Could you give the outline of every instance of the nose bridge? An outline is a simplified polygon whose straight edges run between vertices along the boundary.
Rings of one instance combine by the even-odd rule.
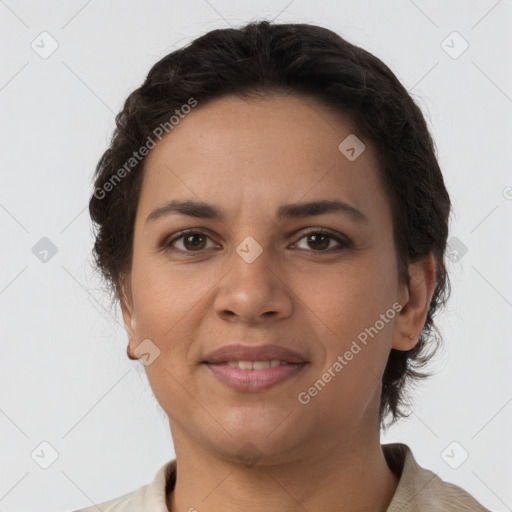
[[[279,316],[288,314],[291,310],[291,299],[285,285],[279,276],[278,263],[268,238],[265,236],[265,243],[260,235],[261,244],[252,236],[247,236],[235,247],[228,258],[230,270],[220,284],[220,289],[215,302],[215,307],[218,314],[230,313],[246,319],[252,318],[254,320],[264,314],[271,312]]]
[[[230,257],[230,265],[232,266],[231,279],[234,281],[230,284],[238,287],[251,286],[258,287],[260,292],[274,284],[275,276],[275,272],[271,270],[275,260],[272,247],[267,236],[264,241],[261,234],[258,238],[260,242],[253,236],[247,236],[235,247]]]

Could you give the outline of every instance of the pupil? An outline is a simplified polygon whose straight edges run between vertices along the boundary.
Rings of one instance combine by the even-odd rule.
[[[189,235],[185,240],[186,244],[190,244],[191,247],[196,248],[199,246],[197,245],[201,245],[201,242],[197,243],[193,243],[193,240],[196,239],[202,239],[204,238],[200,235],[197,234],[193,235]]]
[[[324,243],[319,247],[317,246],[316,248],[320,248],[324,249],[328,247],[329,243],[328,239],[330,238],[326,235],[320,234],[312,234],[314,235],[310,235],[310,242],[312,238],[313,243],[318,243],[318,239],[320,238],[324,240],[323,241]],[[328,241],[327,242],[327,243],[324,242]]]

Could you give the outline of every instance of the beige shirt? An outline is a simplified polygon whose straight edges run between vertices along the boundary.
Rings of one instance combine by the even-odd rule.
[[[391,502],[386,512],[459,512],[463,511],[484,512],[491,512],[476,501],[472,496],[458,486],[444,481],[431,471],[423,468],[415,461],[409,446],[399,443],[381,445],[389,467],[400,477],[398,486]],[[176,459],[168,462],[159,469],[153,481],[136,490],[117,498],[73,512],[119,512],[168,512],[166,504],[166,494],[174,489],[176,478]]]

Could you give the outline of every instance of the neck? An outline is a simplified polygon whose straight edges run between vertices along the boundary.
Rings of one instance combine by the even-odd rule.
[[[234,461],[218,453],[213,453],[194,443],[185,434],[176,424],[172,426],[178,469],[175,489],[167,495],[167,507],[170,512],[194,511],[207,512],[234,512],[242,509],[247,512],[265,511],[295,512],[299,509],[328,512],[359,511],[385,512],[395,492],[399,479],[389,468],[381,448],[378,430],[371,436],[356,433],[338,436],[339,443],[333,446],[319,443],[311,448],[306,456],[292,456],[277,463],[260,460],[249,468],[240,461]]]

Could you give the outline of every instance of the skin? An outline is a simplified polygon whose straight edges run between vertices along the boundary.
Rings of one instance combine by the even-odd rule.
[[[407,350],[413,347],[424,324],[435,285],[435,262],[432,254],[410,265],[411,286],[399,282],[390,206],[378,177],[376,154],[367,140],[365,152],[350,162],[337,147],[354,130],[349,120],[308,98],[272,94],[262,99],[246,100],[229,96],[198,106],[151,151],[146,160],[144,180],[136,216],[132,267],[122,287],[122,312],[132,351],[147,337],[160,349],[160,355],[145,368],[155,397],[168,416],[179,470],[175,489],[167,497],[168,510],[183,512],[193,507],[200,512],[229,511],[386,511],[399,481],[387,465],[380,444],[378,418],[382,376],[390,349]],[[262,392],[239,392],[218,381],[201,362],[212,349],[247,338],[249,344],[276,343],[300,352],[309,363],[297,376]],[[312,386],[367,326],[371,326],[397,301],[403,309],[305,406],[296,397]],[[367,225],[339,212],[282,221],[274,215],[282,204],[335,198],[348,203],[367,215]],[[145,223],[152,210],[172,199],[192,199],[214,204],[225,214],[225,221],[171,215]],[[250,235],[264,251],[249,264],[235,250]],[[306,235],[310,228],[326,228],[353,244],[347,248],[332,238],[316,242]],[[260,458],[248,468],[236,453],[249,442]],[[160,246],[173,240],[180,230],[191,228],[203,232],[190,243],[183,237],[164,250]]]

